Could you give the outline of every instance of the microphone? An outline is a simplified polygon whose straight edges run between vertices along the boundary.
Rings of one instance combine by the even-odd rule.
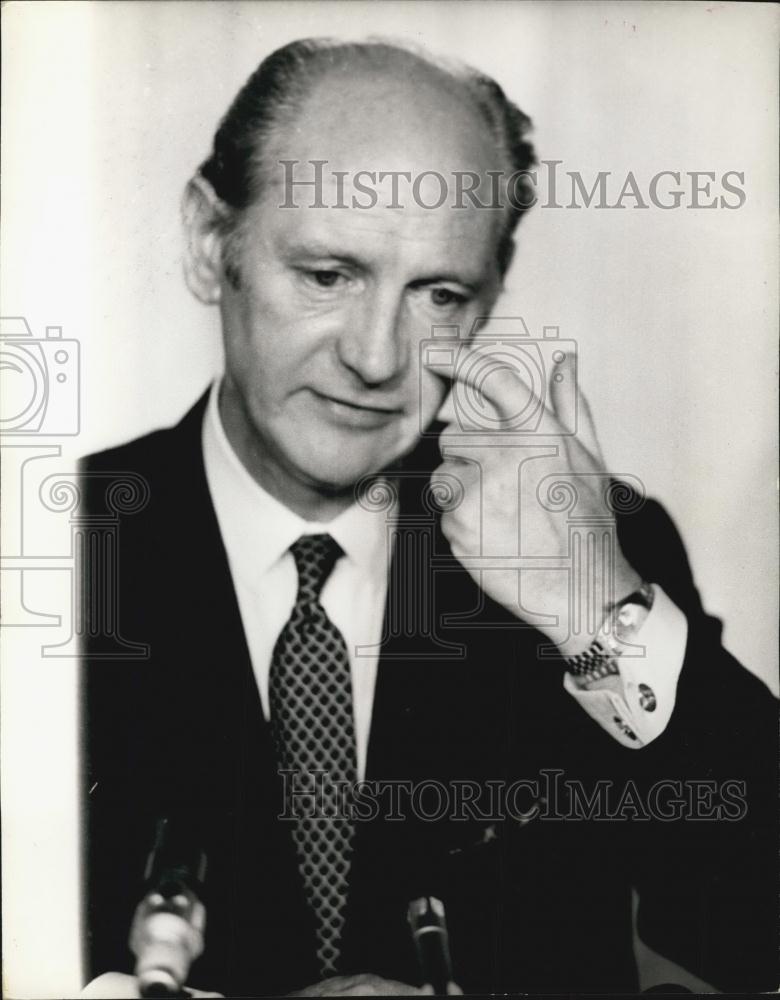
[[[432,896],[424,896],[410,902],[408,910],[408,918],[424,982],[432,986],[436,995],[448,995],[448,985],[453,982],[453,978],[444,906],[440,900]]]
[[[146,998],[184,996],[183,990],[193,961],[203,952],[206,912],[200,898],[204,884],[206,868],[206,856],[202,849],[193,847],[191,839],[186,839],[167,818],[157,823],[155,842],[148,858],[144,875],[145,893],[135,912],[129,938],[129,947],[137,959],[135,969],[140,995]]]

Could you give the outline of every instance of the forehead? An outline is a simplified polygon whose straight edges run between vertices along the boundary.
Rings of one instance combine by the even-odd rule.
[[[389,169],[392,162],[414,164],[420,169],[436,169],[445,165],[452,170],[485,170],[498,165],[499,157],[489,130],[465,85],[417,62],[397,62],[373,68],[366,66],[343,66],[329,71],[310,84],[308,95],[288,126],[277,133],[277,145],[294,151],[307,149],[310,155],[328,159],[346,168]]]
[[[311,91],[291,123],[277,131],[265,152],[263,192],[260,203],[248,210],[247,224],[293,241],[309,240],[388,256],[420,253],[457,259],[461,266],[477,270],[492,262],[503,219],[502,209],[478,207],[463,191],[472,188],[482,204],[490,204],[493,184],[489,172],[502,170],[503,162],[493,138],[465,90],[413,63],[399,67],[328,73]]]
[[[368,210],[350,207],[343,209],[300,207],[282,210],[266,198],[246,212],[243,230],[258,252],[302,260],[348,259],[368,270],[398,272],[406,282],[436,272],[449,273],[463,281],[477,285],[485,281],[495,266],[498,228],[494,214],[473,209],[459,213],[448,206],[429,211],[406,207],[390,208],[381,203]]]

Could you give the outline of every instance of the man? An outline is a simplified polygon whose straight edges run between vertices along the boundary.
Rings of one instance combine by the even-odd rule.
[[[500,358],[486,370],[478,329],[498,300],[523,207],[523,173],[532,163],[526,119],[491,80],[388,45],[298,42],[270,55],[236,98],[185,198],[188,285],[200,300],[220,309],[226,373],[179,425],[88,460],[84,471],[90,514],[103,513],[107,484],[127,476],[148,491],[148,502],[121,523],[115,605],[124,637],[149,644],[147,659],[101,656],[96,638],[87,644],[90,917],[93,973],[132,968],[127,934],[156,820],[173,816],[208,853],[206,949],[190,979],[232,996],[304,991],[312,995],[407,992],[423,984],[406,921],[408,901],[430,893],[446,903],[456,981],[465,991],[614,991],[635,989],[630,889],[640,893],[639,930],[649,943],[718,988],[768,987],[773,976],[772,787],[774,703],[764,688],[719,646],[720,626],[703,613],[678,536],[662,509],[609,481],[571,352],[555,352],[541,387]],[[570,809],[606,781],[621,800],[611,820]],[[425,790],[459,790],[452,809],[432,809]],[[517,441],[517,414],[536,414],[539,434]],[[303,803],[319,771],[325,778],[314,816]],[[488,792],[513,788],[510,808],[488,809]],[[451,360],[425,345],[448,327]],[[464,427],[464,402],[476,398],[475,427]],[[372,782],[373,800],[360,799],[362,779]],[[93,574],[87,581],[93,595],[106,578]]]

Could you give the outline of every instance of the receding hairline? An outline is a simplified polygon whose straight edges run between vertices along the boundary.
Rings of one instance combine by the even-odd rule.
[[[473,98],[468,81],[479,74],[464,63],[430,55],[410,42],[380,38],[369,38],[360,42],[337,41],[328,39],[312,40],[306,64],[312,83],[327,76],[348,72],[361,64],[372,70],[386,70],[393,71],[404,66],[410,66],[436,83],[461,89],[466,97]]]
[[[439,109],[444,117],[454,108],[463,115],[458,124],[473,130],[476,153],[489,149],[495,167],[512,172],[511,154],[494,124],[488,121],[475,92],[482,78],[478,72],[465,64],[432,56],[409,43],[377,38],[356,42],[334,42],[316,39],[308,43],[289,97],[254,158],[258,198],[278,179],[272,172],[277,160],[290,156],[306,118],[325,97],[322,91],[330,87],[352,89],[348,99],[359,107],[361,78],[369,81],[373,106],[383,82],[388,82],[388,101],[381,114],[388,119],[388,128],[399,127],[404,131],[416,125],[423,130],[427,127],[422,115],[416,115],[418,108],[427,108],[435,115]],[[409,92],[410,86],[419,92],[419,102],[398,107],[393,101],[393,87]],[[320,150],[316,158],[324,158],[328,150]],[[438,97],[442,102],[437,110],[435,102]]]
[[[367,169],[384,169],[391,165],[418,172],[446,163],[448,176],[471,170],[486,176],[490,168],[511,172],[511,156],[493,134],[464,89],[456,91],[438,76],[412,76],[397,63],[392,67],[379,66],[376,71],[362,66],[357,74],[328,70],[316,79],[298,105],[274,125],[255,161],[262,188],[278,180],[276,169],[280,161],[324,162],[327,170],[339,166],[355,171],[355,162]]]
[[[305,38],[288,43],[265,58],[245,84],[223,118],[215,136],[212,153],[198,171],[207,180],[226,209],[217,224],[227,236],[236,236],[243,210],[262,199],[279,152],[278,139],[299,120],[323,78],[341,75],[346,78],[361,68],[373,75],[384,70],[389,78],[404,79],[411,71],[441,93],[455,99],[459,107],[472,111],[475,128],[483,132],[499,166],[521,174],[535,161],[533,147],[526,137],[532,121],[506,97],[500,85],[489,76],[463,62],[431,54],[410,40],[374,36],[355,41],[326,38]],[[526,207],[508,206],[499,255],[504,262],[511,253],[512,233]]]

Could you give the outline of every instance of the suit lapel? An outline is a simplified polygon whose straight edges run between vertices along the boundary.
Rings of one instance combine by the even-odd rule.
[[[208,488],[202,454],[201,433],[206,400],[205,396],[172,432],[174,460],[168,472],[169,483],[158,502],[168,508],[159,523],[175,525],[167,544],[168,580],[165,585],[174,642],[167,652],[172,685],[194,730],[182,769],[192,777],[190,791],[202,824],[205,801],[211,814],[206,823],[213,864],[209,879],[213,892],[209,907],[210,924],[220,935],[212,933],[207,955],[212,963],[229,967],[231,982],[289,982],[290,966],[300,965],[301,983],[315,980],[316,972],[290,953],[280,933],[283,927],[297,939],[303,955],[315,952],[299,943],[313,933],[313,924],[304,900],[289,828],[275,819],[281,811],[280,789],[268,724],[264,716],[225,549]],[[258,960],[257,941],[266,940],[262,970],[252,967]]]

